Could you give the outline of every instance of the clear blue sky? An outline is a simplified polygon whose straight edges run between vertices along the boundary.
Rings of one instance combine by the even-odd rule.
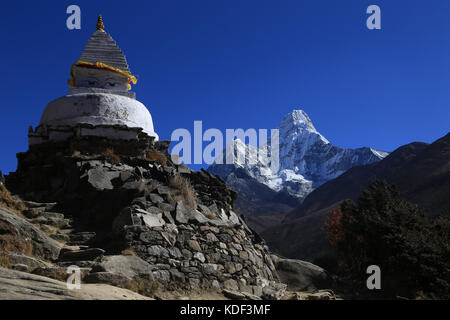
[[[347,0],[343,1],[327,0],[226,0],[92,1],[18,1],[1,0],[0,7],[1,70],[1,147],[0,170],[8,172],[16,169],[15,153],[27,150],[27,130],[29,125],[36,126],[47,102],[66,94],[70,65],[78,59],[85,44],[95,29],[97,14],[103,13],[106,29],[124,51],[132,71],[140,80],[133,90],[152,113],[156,130],[162,139],[170,139],[171,132],[177,128],[193,128],[193,120],[203,120],[205,128],[275,128],[284,116],[295,107],[304,109],[322,134],[335,145],[353,148],[367,146],[390,151],[403,144],[415,141],[432,142],[450,131],[450,0]],[[71,4],[80,5],[82,12],[82,30],[69,31],[66,27],[66,7]],[[380,5],[382,12],[382,30],[369,31],[366,27],[366,8],[372,4]]]

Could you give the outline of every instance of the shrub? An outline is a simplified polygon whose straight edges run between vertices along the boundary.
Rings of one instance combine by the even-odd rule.
[[[114,153],[113,149],[106,149],[102,154],[103,157],[112,164],[115,164],[120,163],[121,159],[120,158],[117,154]]]
[[[149,150],[151,151],[147,151],[146,156],[146,160],[151,161],[155,161],[164,166],[168,165],[167,164],[167,156],[162,153],[158,151],[154,150]]]
[[[123,255],[130,256],[135,256],[136,254],[133,249],[129,248],[124,250],[120,253]]]
[[[178,189],[183,196],[185,200],[187,205],[193,209],[197,209],[197,200],[196,195],[194,189],[189,180],[179,175],[176,175],[171,178],[170,182],[170,186],[175,188]]]
[[[75,150],[74,152],[73,150],[72,157],[76,157],[77,158],[81,157],[81,155],[80,151]]]
[[[399,194],[394,186],[382,181],[374,181],[367,189],[362,191],[356,204],[348,200],[344,201],[338,211],[331,213],[326,225],[330,245],[337,255],[340,273],[358,281],[361,288],[365,288],[366,270],[369,265],[378,265],[381,270],[382,290],[380,290],[383,297],[390,298],[401,296],[411,298],[416,298],[420,295],[431,298],[433,297],[450,298],[450,222],[446,219],[431,221],[417,206],[399,198]]]

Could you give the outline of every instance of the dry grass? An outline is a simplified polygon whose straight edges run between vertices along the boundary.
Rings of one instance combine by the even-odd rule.
[[[133,249],[129,248],[124,250],[120,253],[123,255],[128,256],[135,256],[136,254]]]
[[[155,161],[164,166],[168,165],[167,164],[167,157],[162,153],[158,151],[152,150],[151,151],[147,151],[146,156],[146,160],[151,161]]]
[[[115,164],[120,163],[121,159],[120,158],[117,154],[115,154],[113,149],[106,149],[102,154],[103,157],[112,164]]]
[[[50,278],[64,282],[66,282],[69,276],[65,270],[52,270],[48,275]]]
[[[22,218],[21,212],[26,208],[25,204],[22,201],[14,200],[11,194],[1,182],[0,183],[0,205],[1,205],[9,209],[10,209],[16,213],[19,213]]]
[[[187,205],[193,209],[197,209],[197,198],[194,189],[189,180],[179,175],[176,175],[170,179],[170,186],[175,188],[179,190],[183,196],[185,200]]]
[[[19,252],[29,256],[33,255],[33,247],[31,241],[24,241],[20,239],[15,228],[11,225],[0,220],[0,252]]]
[[[148,297],[153,297],[155,293],[159,290],[161,286],[158,282],[146,279],[140,278],[135,278],[137,279],[126,281],[122,281],[117,284],[117,286],[137,293]]]
[[[210,210],[208,208],[204,208],[206,209],[202,211],[203,215],[208,218],[213,220],[217,218],[216,214],[215,214]]]
[[[12,265],[12,264],[9,258],[5,253],[1,252],[0,253],[0,267],[6,268],[10,268]]]
[[[31,240],[23,241],[18,233],[17,229],[13,226],[5,221],[0,221],[0,252],[18,252],[22,253],[26,255],[33,256],[34,250]],[[10,193],[2,183],[0,183],[0,206],[4,206],[19,216],[23,218],[22,211],[27,208],[24,203],[20,201],[13,199]],[[0,259],[2,265],[7,264],[7,256],[3,255]]]
[[[72,157],[76,157],[77,158],[81,157],[81,155],[80,151],[75,150],[72,155]]]

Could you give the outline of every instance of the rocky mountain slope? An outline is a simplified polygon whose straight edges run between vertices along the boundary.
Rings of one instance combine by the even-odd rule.
[[[87,142],[85,138],[75,138],[69,143],[51,143],[45,146],[34,147],[19,156],[18,170],[6,177],[6,185],[14,192],[29,200],[56,203],[56,207],[50,209],[34,210],[35,218],[45,222],[70,217],[76,232],[61,238],[74,245],[85,246],[80,249],[64,249],[57,257],[53,257],[61,268],[73,263],[82,268],[91,268],[85,278],[90,282],[117,282],[131,280],[131,276],[118,275],[111,270],[111,265],[116,265],[117,261],[109,263],[99,259],[103,256],[115,257],[125,250],[131,251],[139,260],[142,269],[134,272],[134,276],[143,275],[164,284],[175,283],[181,287],[216,287],[243,291],[256,296],[270,295],[269,288],[279,286],[273,263],[263,241],[253,233],[233,211],[232,204],[235,194],[222,180],[204,171],[195,173],[185,166],[172,163],[167,152],[168,142],[152,142],[146,146],[133,146],[128,142],[116,141],[123,146],[115,146],[116,153],[104,148],[104,143],[113,143],[100,138],[91,137]],[[137,263],[128,261],[128,265]],[[88,152],[95,149],[96,153]]]
[[[18,164],[17,170],[4,177],[0,173],[0,282],[7,290],[0,290],[0,299],[114,299],[119,298],[142,299],[141,295],[161,299],[191,298],[200,299],[282,299],[288,294],[293,299],[336,299],[333,293],[316,291],[331,283],[325,270],[308,264],[281,259],[271,254],[263,239],[247,226],[243,218],[235,213],[234,204],[237,194],[219,177],[204,170],[197,172],[173,162],[168,153],[169,141],[157,141],[146,135],[140,135],[136,141],[77,135],[62,141],[53,141],[31,146],[28,151],[17,154]],[[281,283],[276,268],[279,263],[284,268],[283,279],[294,279],[298,288],[315,289],[315,293],[288,292],[286,283]],[[73,293],[64,286],[70,272],[69,268],[78,270],[83,290]],[[42,284],[43,288],[36,288],[35,282]],[[298,266],[290,271],[289,264]]]
[[[376,178],[386,180],[397,185],[403,197],[410,202],[418,204],[432,217],[444,215],[450,215],[450,201],[448,197],[450,186],[450,133],[431,144],[415,142],[398,148],[384,159],[376,163],[352,168],[340,176],[324,184],[312,192],[303,202],[300,206],[288,214],[284,222],[276,226],[270,227],[261,234],[268,242],[271,248],[280,253],[289,257],[311,260],[328,253],[328,247],[326,237],[322,229],[330,211],[337,208],[342,200],[347,199],[356,200],[362,188],[366,187],[372,179]]]
[[[310,194],[300,206],[289,214],[288,218],[297,218],[327,207],[344,199],[356,199],[359,194],[361,188],[366,186],[375,177],[386,180],[397,185],[407,200],[419,204],[432,216],[450,214],[450,203],[446,191],[450,190],[450,134],[448,134],[431,144],[416,142],[400,147],[383,160],[370,165],[353,168],[339,177],[325,184]]]
[[[200,284],[186,278],[181,271],[177,273],[173,267],[177,265],[174,254],[185,255],[193,248],[179,251],[178,246],[158,245],[161,239],[154,228],[148,228],[139,237],[139,247],[148,248],[146,253],[136,253],[137,245],[131,245],[119,253],[122,248],[116,240],[121,236],[110,231],[108,239],[119,246],[109,245],[96,237],[100,235],[92,231],[97,227],[75,224],[79,217],[54,212],[62,208],[56,203],[41,203],[26,201],[22,202],[17,196],[12,196],[0,182],[0,300],[8,299],[97,300],[129,299],[134,300],[148,299],[152,297],[159,299],[260,299],[260,296],[272,299],[295,299],[299,300],[338,299],[331,290],[320,290],[331,287],[331,280],[325,270],[302,261],[282,259],[274,255],[266,256],[264,261],[273,261],[282,282],[288,284],[289,291],[285,291],[286,286],[260,277],[256,287],[256,295],[248,292],[240,281],[238,289],[229,287],[234,283],[229,280],[223,289],[218,281],[218,287],[205,288],[208,279],[201,279]],[[220,264],[205,263],[201,265],[202,258],[210,258],[206,253],[204,240],[199,237],[195,240],[188,240],[189,248],[194,247],[197,252],[190,257],[185,258],[185,263],[195,263],[212,272],[217,269],[226,276],[227,272],[238,273],[235,257],[228,261],[226,270],[220,269]],[[215,226],[205,224],[185,223],[186,229],[179,225],[181,232],[196,230],[199,226],[205,233],[205,241],[213,241],[208,247],[214,247],[214,240],[226,237],[220,233],[224,226],[217,221]],[[69,268],[79,267],[81,285],[80,289],[72,290],[67,287],[66,281],[70,274]],[[243,266],[256,271],[261,262],[250,251],[248,259],[239,253],[244,260]],[[134,229],[145,223],[147,227],[152,215],[147,215],[139,223],[135,222]],[[158,264],[158,257],[163,258],[167,253],[170,265]],[[233,243],[228,240],[228,249],[233,251]],[[173,239],[173,235],[166,234],[165,240]],[[171,219],[178,220],[183,217],[179,214]],[[250,243],[244,242],[241,247],[247,248]],[[131,230],[126,233],[136,239]],[[219,247],[227,246],[217,240]],[[196,214],[194,218],[198,220],[200,216]],[[233,238],[240,238],[239,234]]]
[[[236,140],[226,148],[220,157],[225,159],[226,155],[232,153],[235,160],[233,164],[219,164],[215,163],[208,168],[209,173],[221,176],[239,195],[236,204],[237,210],[248,216],[260,215],[267,216],[285,213],[296,206],[310,193],[325,182],[337,177],[352,167],[376,162],[384,158],[388,153],[370,148],[346,149],[334,146],[316,130],[308,115],[302,110],[295,110],[284,117],[278,128],[279,132],[279,169],[275,172],[271,169],[270,162],[255,156],[258,151],[254,146],[246,145],[240,140]],[[242,157],[246,161],[239,161]]]

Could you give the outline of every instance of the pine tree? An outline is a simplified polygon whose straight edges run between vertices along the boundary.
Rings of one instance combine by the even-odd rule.
[[[341,274],[360,280],[361,288],[365,286],[364,281],[367,276],[366,269],[369,265],[377,265],[381,268],[382,276],[382,293],[387,297],[400,296],[414,298],[421,296],[431,298],[435,297],[446,298],[450,297],[450,222],[446,219],[432,221],[415,205],[401,199],[395,186],[382,181],[373,181],[368,188],[362,191],[356,204],[348,199],[341,204],[340,210],[331,214],[326,225],[326,229],[331,246],[337,254]]]

